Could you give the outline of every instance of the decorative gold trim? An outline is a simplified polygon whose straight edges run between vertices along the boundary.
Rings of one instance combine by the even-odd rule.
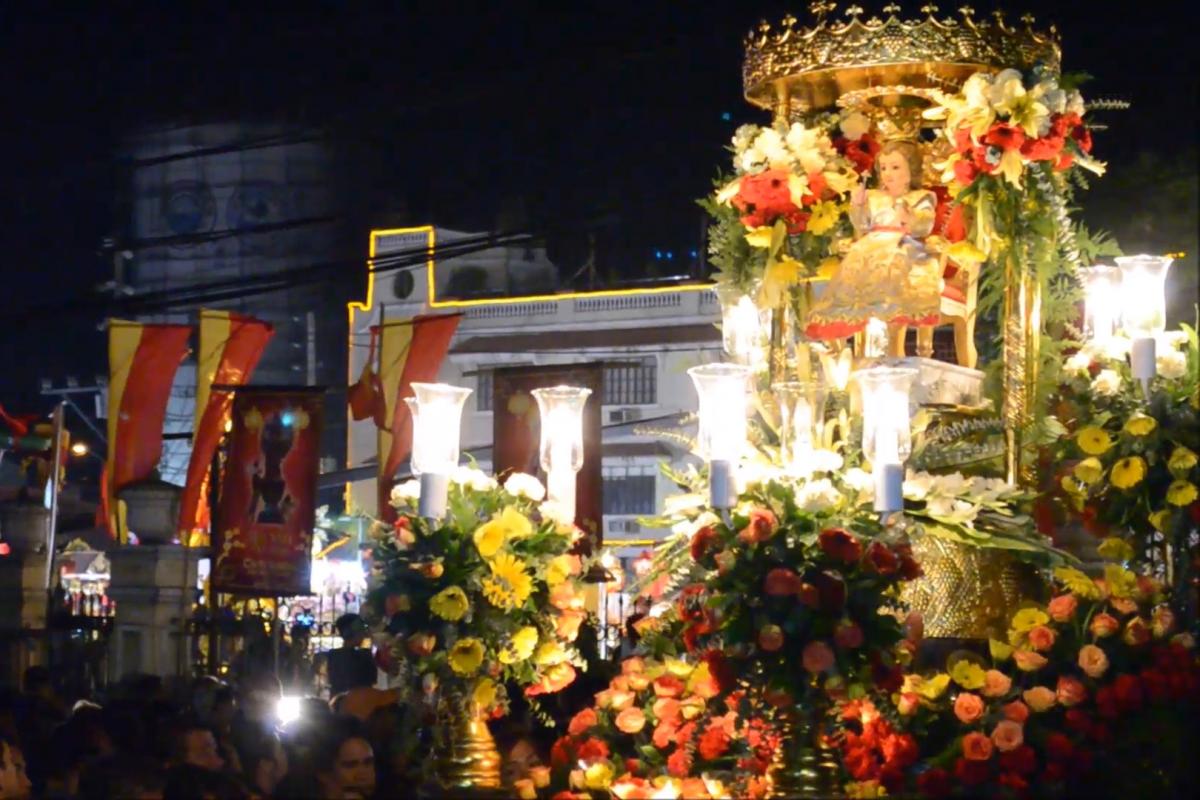
[[[1052,24],[1046,31],[1034,31],[1032,15],[1021,16],[1021,25],[1008,25],[1001,11],[994,12],[989,20],[977,21],[970,6],[959,9],[960,19],[937,17],[938,7],[928,3],[921,8],[925,19],[900,20],[900,6],[891,3],[882,9],[884,16],[862,19],[863,9],[851,3],[843,12],[849,19],[840,23],[832,18],[838,3],[817,0],[809,5],[815,23],[809,28],[798,27],[795,16],[786,15],[777,27],[763,21],[746,37],[743,70],[744,93],[750,103],[781,115],[780,103],[786,103],[787,114],[833,107],[841,94],[874,86],[889,85],[955,90],[972,72],[1012,67],[1027,70],[1037,65],[1051,73],[1059,73],[1061,62],[1060,36]]]

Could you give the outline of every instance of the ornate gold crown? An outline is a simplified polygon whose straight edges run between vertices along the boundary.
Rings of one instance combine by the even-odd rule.
[[[786,113],[831,108],[844,93],[885,86],[956,90],[973,72],[1009,68],[1028,70],[1035,66],[1057,75],[1061,62],[1060,37],[1053,24],[1044,32],[1034,31],[1032,16],[1021,16],[1022,26],[1008,26],[1002,12],[993,12],[991,21],[976,21],[971,7],[960,8],[961,20],[937,17],[938,7],[929,4],[922,6],[923,20],[900,20],[901,7],[893,3],[881,9],[886,18],[872,17],[862,20],[863,8],[851,4],[843,12],[849,19],[840,23],[831,19],[837,3],[818,0],[809,6],[816,23],[810,28],[798,28],[796,18],[788,15],[777,28],[764,21],[746,37],[743,76],[745,96],[752,104]]]

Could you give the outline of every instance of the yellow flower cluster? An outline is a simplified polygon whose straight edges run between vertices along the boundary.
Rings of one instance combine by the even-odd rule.
[[[492,558],[508,541],[529,537],[533,532],[532,522],[513,506],[507,506],[490,520],[482,524],[473,534],[473,540],[478,551],[483,558]]]
[[[450,667],[456,674],[465,676],[474,674],[482,664],[484,655],[484,645],[478,638],[467,637],[457,641],[452,647],[449,653],[448,659]]]
[[[526,571],[526,564],[520,559],[506,553],[501,553],[487,563],[491,574],[482,580],[482,589],[484,596],[494,607],[511,610],[521,607],[531,594],[533,586],[532,578]]]
[[[469,601],[463,589],[457,586],[451,586],[434,595],[429,602],[430,611],[437,616],[448,621],[454,622],[462,619],[470,608]]]

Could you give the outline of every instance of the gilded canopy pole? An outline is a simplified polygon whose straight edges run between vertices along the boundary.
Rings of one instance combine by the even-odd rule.
[[[1018,254],[1010,252],[1005,264],[1005,282],[1003,336],[1003,415],[1005,426],[1006,460],[1006,478],[1010,484],[1032,487],[1036,484],[1035,460],[1024,451],[1028,448],[1027,431],[1033,417],[1040,349],[1040,288],[1036,277],[1018,263]]]
[[[788,302],[784,301],[780,306],[771,310],[771,323],[769,359],[769,384],[788,380],[788,341],[790,334],[789,325]],[[773,121],[776,126],[786,126],[790,124],[790,93],[786,82],[781,80],[775,84],[775,104],[773,110]]]

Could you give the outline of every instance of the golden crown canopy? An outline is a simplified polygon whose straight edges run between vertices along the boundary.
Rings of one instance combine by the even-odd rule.
[[[743,76],[745,97],[752,104],[787,114],[832,108],[845,93],[867,94],[877,102],[889,95],[884,87],[894,87],[893,98],[918,98],[928,89],[956,90],[973,72],[1016,68],[1026,72],[1036,67],[1048,74],[1059,74],[1061,59],[1060,38],[1054,25],[1043,32],[1034,31],[1032,16],[1022,16],[1019,25],[1008,25],[1002,12],[994,12],[989,20],[977,20],[970,6],[959,9],[960,19],[937,16],[939,8],[929,4],[922,6],[923,19],[902,20],[900,6],[893,3],[882,8],[883,17],[863,18],[863,8],[851,4],[843,10],[844,21],[835,20],[837,3],[820,0],[809,5],[815,23],[809,28],[797,27],[797,19],[789,15],[776,27],[764,21],[746,37]]]

